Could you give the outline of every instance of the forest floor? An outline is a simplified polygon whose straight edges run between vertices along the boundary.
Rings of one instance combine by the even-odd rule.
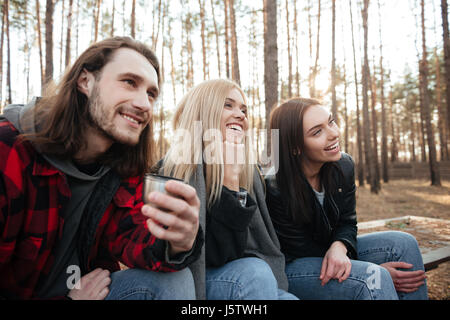
[[[381,228],[365,230],[360,230],[360,234],[370,231],[389,230],[396,230],[408,232],[414,235],[418,241],[421,248],[426,247],[430,247],[432,243],[450,239],[450,181],[442,181],[442,187],[438,187],[430,186],[430,182],[425,180],[393,180],[386,184],[382,183],[381,192],[377,195],[370,193],[370,186],[357,187],[357,208],[358,222],[363,222],[375,220],[406,216],[415,216],[442,219],[447,220],[439,225],[428,224],[428,235],[421,231],[418,225],[410,222],[404,223],[393,223]],[[429,299],[436,300],[450,300],[450,261],[441,264],[435,269],[427,271],[427,280]]]

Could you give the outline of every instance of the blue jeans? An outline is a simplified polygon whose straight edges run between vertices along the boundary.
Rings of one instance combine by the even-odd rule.
[[[149,271],[142,269],[130,269],[118,271],[111,274],[111,283],[109,287],[110,291],[105,300],[195,300],[195,289],[193,277],[191,271],[187,268],[179,271],[166,273]]]
[[[277,281],[270,267],[266,262],[258,258],[251,257],[234,260],[221,267],[215,268],[206,268],[206,295],[208,300],[298,300],[295,296],[285,291],[278,288]]]
[[[424,270],[422,258],[416,239],[408,233],[393,231],[386,232],[378,232],[362,235],[357,237],[358,260],[351,260],[352,266],[350,276],[341,283],[334,279],[330,280],[325,286],[321,286],[320,273],[323,259],[314,257],[297,259],[287,264],[286,271],[289,282],[289,291],[301,299],[350,300],[420,300],[428,298],[426,282],[417,291],[410,293],[396,292],[392,279],[388,271],[378,265],[386,262],[401,261],[414,265],[409,271]]]

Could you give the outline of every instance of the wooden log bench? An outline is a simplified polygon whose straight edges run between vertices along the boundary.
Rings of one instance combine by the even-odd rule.
[[[381,229],[385,228],[388,230],[395,230],[408,232],[408,225],[412,222],[416,221],[425,224],[438,224],[443,225],[446,230],[450,230],[450,220],[413,216],[403,216],[394,218],[376,220],[358,223],[358,231],[368,232],[372,231],[368,229]],[[430,238],[426,241],[419,241],[419,245],[421,252],[426,272],[439,266],[439,264],[450,261],[450,236],[444,235],[438,242],[438,248],[430,248],[426,243],[433,243],[433,232],[437,230],[430,230]]]

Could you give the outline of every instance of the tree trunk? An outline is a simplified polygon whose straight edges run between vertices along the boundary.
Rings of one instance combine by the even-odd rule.
[[[80,5],[79,6],[80,0],[77,0],[76,20],[76,39],[75,52],[75,56],[79,57],[78,56],[79,50],[79,27]]]
[[[64,23],[65,19],[64,15],[65,11],[65,0],[62,0],[61,11],[61,24],[60,41],[60,45],[59,43],[60,49],[60,60],[59,69],[61,75],[63,72],[63,60],[64,34]]]
[[[332,0],[332,50],[331,73],[331,81],[332,103],[332,110],[333,116],[337,124],[339,125],[338,112],[337,112],[336,89],[336,72],[335,43],[336,34],[335,30],[336,20],[336,11],[335,0]]]
[[[237,42],[236,23],[234,3],[234,0],[228,0],[229,4],[230,20],[231,42],[232,60],[232,77],[233,81],[234,81],[240,85],[240,73],[239,64],[238,49]]]
[[[10,104],[12,103],[12,99],[11,80],[11,57],[10,42],[11,44],[10,37],[10,32],[9,11],[9,0],[5,0],[6,16],[6,25],[7,45],[7,86],[8,98],[7,103]]]
[[[155,23],[157,19],[156,18],[156,14],[157,10],[155,8],[154,1],[152,1],[152,33],[151,37],[152,41],[152,49],[154,50],[155,46],[156,48],[155,39],[155,33],[156,27]],[[180,6],[183,7],[183,0],[180,0]],[[125,1],[124,3],[124,9],[125,7]],[[182,25],[184,22],[183,21],[182,19]],[[181,15],[182,17],[182,12]],[[125,24],[125,19],[124,22]]]
[[[295,74],[296,90],[296,94],[299,98],[300,94],[300,80],[299,59],[299,52],[298,39],[299,35],[298,33],[297,14],[298,16],[297,9],[297,1],[294,1],[294,35],[295,39],[294,43],[295,47],[296,70]]]
[[[36,27],[38,35],[38,40],[40,68],[41,92],[44,86],[44,69],[43,58],[42,41],[41,24],[40,11],[39,0],[36,0],[36,13],[37,25]]]
[[[352,43],[353,56],[354,76],[355,85],[356,107],[356,113],[357,135],[358,157],[357,175],[358,175],[359,186],[364,186],[364,165],[363,156],[362,137],[360,121],[359,92],[357,70],[355,49],[354,32],[353,22],[352,7],[351,0],[349,0],[350,16],[351,27]]]
[[[46,0],[46,5],[45,31],[46,39],[45,38],[46,47],[46,57],[45,82],[46,86],[53,78],[53,20],[54,4],[54,0]]]
[[[173,46],[174,42],[174,38],[172,32],[172,20],[168,18],[168,33],[169,41],[168,45],[170,57],[171,69],[171,73],[170,71],[172,85],[173,95],[173,106],[176,106],[176,80],[174,60]],[[169,9],[168,7],[168,11],[170,11]],[[169,1],[168,6],[170,3]]]
[[[309,72],[308,76],[309,90],[311,94],[312,82],[312,78],[313,66],[312,62],[313,56],[313,51],[312,30],[312,22],[311,11],[312,7],[311,0],[308,0],[308,5],[307,9],[308,17],[308,29],[309,49]]]
[[[371,92],[372,104],[371,102],[372,108],[372,125],[373,147],[373,154],[374,158],[373,158],[375,169],[375,173],[374,182],[376,183],[376,187],[379,191],[381,189],[380,180],[380,170],[378,152],[378,125],[376,109],[377,97],[376,88],[375,67],[371,78]]]
[[[395,115],[393,99],[393,89],[392,87],[389,93],[389,102],[391,121],[391,133],[392,137],[391,144],[391,161],[392,163],[398,161],[398,155],[397,138],[395,128],[395,120],[396,122]]]
[[[206,52],[205,31],[205,5],[204,0],[198,0],[200,10],[201,30],[202,51],[203,63],[203,79],[206,80],[207,78],[207,61]]]
[[[344,49],[343,57],[344,61],[343,68],[343,72],[344,92],[344,122],[345,128],[344,135],[345,143],[344,147],[344,151],[348,153],[349,151],[349,126],[348,115],[347,94],[348,84],[347,84],[346,63],[346,58],[345,51]]]
[[[377,3],[378,7],[379,27],[380,44],[379,48],[380,56],[380,93],[381,115],[381,132],[382,136],[381,141],[381,159],[382,177],[384,182],[387,183],[389,180],[388,165],[387,136],[387,123],[385,107],[384,86],[384,76],[383,61],[382,38],[382,27],[381,10],[380,1],[378,0]]]
[[[26,87],[26,100],[24,101],[29,101],[30,95],[30,78],[31,52],[32,42],[31,45],[29,39],[28,18],[28,14],[29,12],[28,7],[29,3],[27,1],[24,5],[23,12],[22,11],[23,16],[22,18],[24,22],[24,35],[25,41],[24,52],[26,56],[24,63],[25,67]],[[30,41],[34,42],[34,38]]]
[[[410,115],[410,127],[411,145],[411,160],[412,162],[416,162],[415,145],[415,130],[414,119],[414,115],[412,112]]]
[[[136,37],[136,13],[135,15],[136,9],[136,0],[132,0],[131,20],[130,22],[131,32],[131,37],[134,38]],[[155,47],[154,45],[153,50]]]
[[[164,37],[162,37],[160,63],[160,73],[161,83],[165,83],[165,60],[164,62],[165,54],[164,55],[165,51],[166,42]],[[165,28],[165,18],[167,15],[167,5],[166,1],[163,5],[162,12],[161,28],[161,32],[164,36]],[[164,105],[161,100],[161,105],[163,106]]]
[[[0,46],[0,114],[2,113],[3,109],[3,105],[4,105],[2,92],[3,86],[3,61],[4,35],[6,16],[6,1],[4,1],[1,7],[2,7],[2,20]]]
[[[435,46],[434,50],[435,58],[435,66],[436,80],[435,87],[436,97],[436,101],[438,112],[438,126],[440,145],[440,153],[441,161],[449,159],[448,149],[447,144],[445,116],[445,111],[442,106],[441,85],[441,78],[438,53],[437,54],[437,49]]]
[[[157,42],[158,42],[160,28],[161,20],[162,4],[162,0],[159,0],[158,7],[158,17],[157,30],[156,35],[153,41],[153,50],[156,51]]]
[[[94,32],[94,42],[97,42],[98,38],[98,32],[99,26],[100,14],[101,0],[96,0],[96,7],[94,13],[94,23],[95,27]]]
[[[113,37],[114,35],[115,19],[115,0],[113,0],[113,6],[112,11],[111,24],[110,37]]]
[[[318,16],[317,21],[318,19],[317,25],[317,29],[316,48],[316,52],[315,61],[311,77],[310,86],[310,94],[311,98],[316,96],[315,84],[315,80],[317,75],[318,69],[319,52],[320,36],[320,28],[321,8],[321,0],[318,0]]]
[[[348,87],[347,83],[345,65],[344,67],[344,122],[345,126],[344,137],[345,141],[344,150],[345,152],[349,152],[349,126],[347,98],[347,89]]]
[[[186,67],[185,56],[186,48],[187,48],[185,43],[186,25],[183,11],[180,12],[181,28],[180,32],[181,36],[181,42],[180,59],[180,63],[179,68],[181,75],[179,78],[181,83],[183,95],[184,95],[186,87],[186,78],[184,73],[185,65]],[[180,0],[180,5],[182,8],[184,4],[184,0]]]
[[[221,77],[221,66],[220,53],[219,38],[219,34],[216,19],[215,15],[214,4],[213,0],[211,0],[210,3],[211,3],[211,7],[213,20],[214,28],[216,43],[217,62],[218,68],[218,73],[220,79]]]
[[[230,42],[230,34],[229,27],[230,29],[229,16],[229,0],[224,0],[224,7],[225,27],[225,45],[226,65],[226,76],[229,80],[231,76],[230,67],[230,56],[229,52]]]
[[[185,19],[186,40],[187,56],[187,89],[193,88],[194,84],[194,73],[193,54],[193,50],[191,38],[191,33],[193,28],[192,21],[192,13],[188,12]]]
[[[269,127],[269,118],[271,110],[278,103],[278,60],[277,37],[277,5],[276,0],[264,0],[264,86],[265,90],[266,126],[267,130]],[[271,150],[271,136],[269,132],[267,134],[267,150]]]
[[[165,117],[163,95],[161,95],[160,108],[160,117],[159,115],[160,125],[159,143],[160,157],[162,158],[165,153],[165,142],[164,138],[165,132]],[[165,47],[166,45],[164,36],[162,38],[161,53],[160,74],[161,78],[161,82],[164,83],[165,81]],[[166,1],[163,5],[163,11],[161,25],[161,31],[162,35],[164,35],[165,29],[165,18],[167,15],[168,6]]]
[[[69,0],[69,6],[67,20],[68,21],[66,39],[66,45],[65,60],[65,64],[66,68],[70,63],[71,55],[71,38],[72,18],[72,14],[73,0]]]
[[[446,109],[443,105],[442,96],[442,87],[443,89],[441,74],[441,70],[438,52],[438,46],[437,42],[434,49],[435,61],[435,65],[436,79],[435,83],[436,101],[438,112],[438,127],[440,143],[440,152],[441,160],[449,160],[448,139],[448,131],[450,129],[447,125]],[[434,3],[433,4],[434,28],[435,39],[438,39],[438,31],[436,21],[436,9]],[[444,64],[445,62],[445,51],[444,53]]]
[[[426,145],[425,119],[424,110],[423,106],[425,102],[424,101],[424,93],[421,86],[420,88],[419,86],[420,95],[419,93],[420,101],[420,108],[419,112],[420,118],[420,132],[421,140],[420,138],[421,144],[421,161],[423,162],[427,162]],[[422,73],[419,72],[419,81],[421,82]],[[421,62],[419,58],[419,71],[421,67]]]
[[[364,0],[364,8],[362,13],[363,17],[364,41],[364,51],[363,82],[363,110],[364,132],[364,142],[367,166],[369,170],[370,184],[372,193],[378,193],[379,190],[375,178],[375,170],[374,155],[371,143],[370,132],[370,128],[369,105],[368,96],[369,72],[368,49],[368,14],[369,0]]]
[[[447,116],[447,138],[450,143],[450,45],[449,30],[448,15],[448,11],[447,0],[441,0],[442,28],[443,26],[443,39],[444,53],[445,67],[446,89]]]
[[[290,43],[291,45],[290,33],[289,12],[289,5],[288,0],[285,1],[286,9],[286,16],[287,36],[287,44],[288,64],[288,97],[291,98],[292,96],[292,68],[292,59],[291,48]]]
[[[440,173],[436,157],[436,149],[433,130],[431,122],[431,113],[429,104],[428,79],[428,71],[427,60],[426,43],[425,20],[425,15],[424,0],[421,0],[421,4],[422,36],[422,51],[423,49],[422,62],[420,67],[421,79],[421,86],[423,94],[423,103],[422,107],[424,111],[426,132],[427,136],[428,149],[429,153],[429,163],[430,169],[431,185],[437,186],[441,186]]]

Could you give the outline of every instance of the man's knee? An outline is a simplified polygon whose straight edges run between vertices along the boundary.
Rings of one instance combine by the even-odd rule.
[[[192,300],[196,298],[195,289],[195,284],[191,270],[188,267],[173,273],[166,273],[167,277],[167,281],[163,284],[165,285],[164,291],[167,296],[167,299],[171,299],[178,300],[176,299]]]
[[[188,267],[184,269],[176,272],[165,273],[149,271],[142,269],[129,269],[116,272],[111,275],[111,295],[120,300],[122,296],[134,293],[145,294],[147,299],[168,300],[187,299],[185,300],[195,299],[195,287],[193,277]]]

